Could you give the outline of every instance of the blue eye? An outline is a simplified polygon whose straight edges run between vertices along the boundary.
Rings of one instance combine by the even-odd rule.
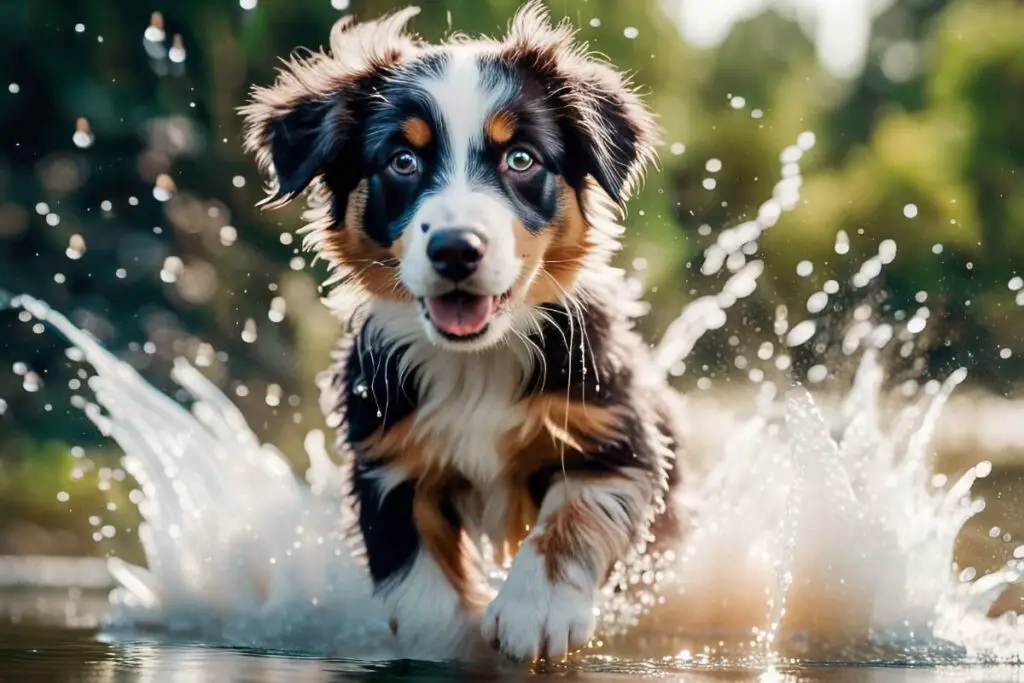
[[[419,159],[414,153],[408,150],[401,150],[392,155],[388,163],[388,167],[394,172],[399,175],[406,176],[413,175],[419,171]]]

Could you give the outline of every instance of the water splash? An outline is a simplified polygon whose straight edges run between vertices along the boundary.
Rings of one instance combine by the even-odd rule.
[[[235,405],[184,359],[176,362],[171,376],[195,400],[190,411],[146,383],[131,366],[113,357],[95,339],[42,302],[23,294],[11,301],[52,326],[70,341],[94,371],[88,383],[97,400],[77,402],[99,430],[122,446],[124,469],[138,481],[143,496],[138,508],[146,522],[138,529],[148,568],[137,567],[112,557],[108,566],[120,585],[110,598],[118,613],[110,628],[148,627],[200,637],[209,642],[336,653],[364,659],[393,658],[386,621],[371,595],[369,581],[346,542],[344,532],[351,513],[341,496],[343,471],[329,461],[321,432],[312,432],[305,443],[310,462],[305,483],[296,478],[283,455],[270,445],[260,444]]]

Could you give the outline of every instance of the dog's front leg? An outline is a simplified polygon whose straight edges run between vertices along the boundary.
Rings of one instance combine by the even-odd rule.
[[[372,462],[357,464],[353,488],[359,500],[359,520],[370,571],[376,592],[383,600],[402,657],[438,660],[468,656],[481,639],[472,624],[473,607],[482,601],[476,596],[474,568],[464,553],[462,526],[453,502],[450,482],[414,480],[405,477],[400,470]]]
[[[627,553],[650,505],[651,486],[644,472],[621,470],[615,474],[589,478],[580,476],[563,479],[552,485],[545,496],[536,525],[519,548],[505,583],[484,614],[481,634],[505,655],[516,660],[531,660],[539,657],[562,658],[575,649],[585,646],[593,634],[595,622],[594,605],[597,591],[606,579],[615,561]]]

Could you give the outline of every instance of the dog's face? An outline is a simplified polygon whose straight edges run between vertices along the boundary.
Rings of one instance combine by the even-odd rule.
[[[414,10],[366,24],[338,24],[332,36],[332,53],[289,63],[274,86],[256,90],[252,104],[245,108],[248,145],[277,179],[271,202],[283,204],[314,182],[325,210],[307,238],[332,265],[339,267],[373,297],[407,302],[431,340],[457,350],[480,349],[500,341],[531,306],[568,297],[580,269],[596,247],[591,214],[600,210],[591,197],[600,191],[621,205],[652,154],[654,129],[650,115],[613,69],[586,56],[565,26],[552,27],[540,4],[532,1],[517,16],[505,41],[459,39],[440,46],[424,45],[400,32]]]

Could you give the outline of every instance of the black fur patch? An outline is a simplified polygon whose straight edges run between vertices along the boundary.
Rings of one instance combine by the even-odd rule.
[[[359,503],[359,524],[371,576],[377,589],[401,578],[410,570],[420,546],[420,538],[413,521],[413,501],[415,493],[415,483],[409,479],[392,488],[384,495],[381,491],[380,471],[384,466],[358,459],[353,474],[352,490]]]

